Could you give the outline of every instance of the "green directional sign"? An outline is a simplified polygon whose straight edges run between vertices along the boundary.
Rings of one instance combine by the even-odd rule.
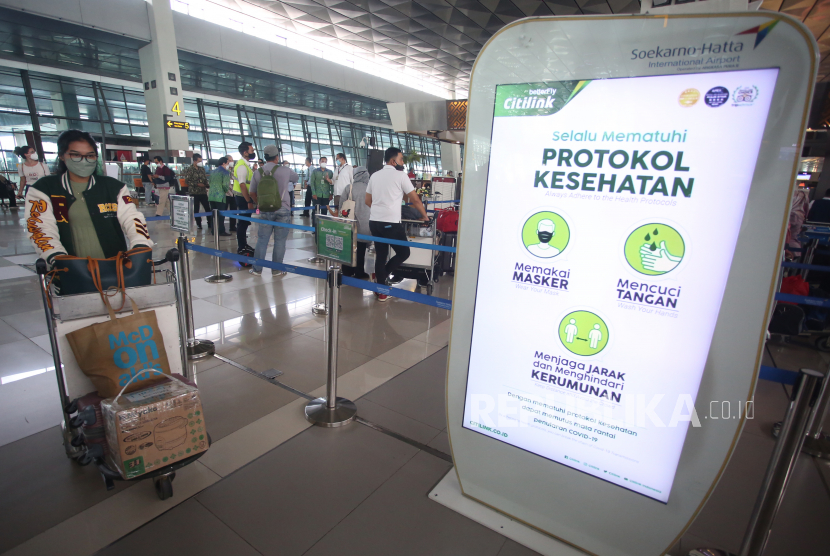
[[[352,266],[356,265],[356,222],[352,220],[317,214],[315,227],[317,256],[346,265]]]

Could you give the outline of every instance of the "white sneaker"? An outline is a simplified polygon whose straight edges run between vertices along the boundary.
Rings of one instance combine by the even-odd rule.
[[[261,276],[262,272],[263,271],[258,271],[253,268],[250,268],[249,271],[250,274],[257,276]]]
[[[285,271],[272,271],[272,276],[283,276],[287,275],[287,272]]]

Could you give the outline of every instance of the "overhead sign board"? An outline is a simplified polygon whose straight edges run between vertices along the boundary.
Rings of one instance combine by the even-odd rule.
[[[743,14],[675,17],[534,18],[504,28],[483,48],[472,73],[466,145],[484,145],[467,153],[457,267],[453,306],[447,397],[450,440],[463,493],[588,552],[598,554],[663,554],[692,520],[720,475],[745,419],[754,386],[816,67],[815,42],[801,24],[783,16]],[[729,419],[707,419],[711,402],[731,401]]]
[[[180,129],[189,130],[190,126],[189,122],[184,121],[166,120],[166,124],[167,128],[174,129]]]

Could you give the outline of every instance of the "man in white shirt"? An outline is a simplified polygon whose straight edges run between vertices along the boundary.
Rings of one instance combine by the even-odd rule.
[[[365,204],[370,207],[370,229],[373,236],[407,242],[407,237],[401,221],[401,203],[406,198],[421,214],[424,221],[428,220],[427,213],[410,180],[404,172],[402,150],[390,146],[385,152],[384,157],[386,165],[371,176],[365,195]],[[390,244],[375,241],[376,259],[375,265],[376,283],[386,284],[388,276],[396,270],[410,255],[410,248],[392,244],[395,254],[387,263]],[[378,301],[387,301],[387,295],[375,293]]]
[[[348,164],[346,157],[344,153],[338,153],[336,156],[336,166],[334,176],[334,185],[333,189],[335,210],[333,212],[336,217],[340,205],[340,198],[345,189],[353,182],[353,167]]]

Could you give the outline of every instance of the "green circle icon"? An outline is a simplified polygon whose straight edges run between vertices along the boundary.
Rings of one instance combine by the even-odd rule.
[[[576,355],[587,356],[595,355],[604,349],[608,342],[609,334],[607,326],[601,318],[592,312],[579,310],[572,312],[565,316],[559,324],[559,338],[565,348]]]
[[[522,241],[529,253],[539,258],[552,258],[563,252],[569,243],[570,235],[569,227],[564,218],[553,212],[545,211],[534,214],[526,221],[522,230]]]
[[[671,271],[679,265],[685,254],[685,243],[678,231],[668,225],[656,223],[651,223],[639,227],[630,234],[625,243],[624,252],[626,260],[633,269],[642,274],[653,276],[665,274]]]

